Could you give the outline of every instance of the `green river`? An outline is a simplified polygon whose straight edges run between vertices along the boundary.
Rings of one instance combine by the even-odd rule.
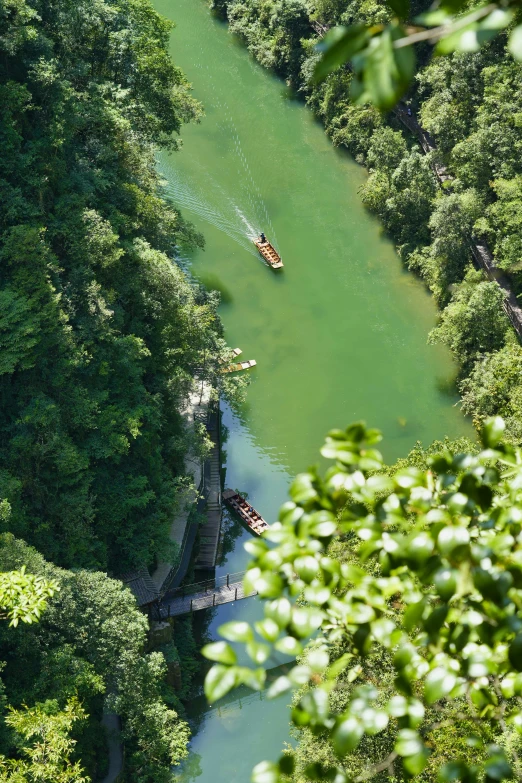
[[[177,154],[160,156],[159,167],[173,201],[206,237],[206,247],[185,260],[196,276],[223,293],[221,312],[229,345],[241,347],[244,359],[255,359],[247,401],[237,416],[224,409],[224,422],[229,430],[226,452],[226,485],[245,490],[254,506],[271,522],[284,499],[292,475],[318,461],[318,451],[327,430],[361,418],[384,431],[384,453],[388,461],[406,453],[418,439],[425,444],[444,436],[472,435],[471,425],[461,416],[454,393],[448,392],[455,369],[446,350],[427,344],[427,334],[436,321],[436,308],[418,280],[404,271],[391,243],[383,236],[379,224],[364,210],[357,192],[367,174],[345,153],[335,150],[310,112],[288,94],[284,84],[255,63],[222,23],[213,18],[203,0],[156,0],[156,9],[176,22],[171,49],[175,62],[184,69],[206,111],[202,123],[183,129],[184,148]],[[195,699],[192,712],[196,725],[190,757],[178,776],[181,783],[248,783],[252,766],[262,758],[274,758],[289,735],[285,702],[268,702],[257,695],[208,710],[201,699]],[[243,570],[248,558],[241,545],[249,534],[236,525],[230,530],[218,574]],[[209,623],[211,634],[226,619],[254,619],[260,615],[259,601],[252,599],[218,608],[211,617],[197,619]],[[284,269],[276,273],[265,265],[250,241],[262,229],[277,247],[285,263]]]

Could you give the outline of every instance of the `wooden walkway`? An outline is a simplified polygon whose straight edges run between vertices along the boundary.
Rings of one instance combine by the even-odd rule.
[[[491,280],[495,280],[501,289],[504,295],[503,304],[503,308],[507,315],[521,342],[522,342],[522,309],[507,277],[495,265],[493,257],[486,245],[471,240],[470,245],[475,263],[483,269]]]
[[[209,436],[213,442],[213,446],[205,466],[206,508],[206,521],[200,528],[200,543],[198,555],[195,564],[195,569],[213,569],[216,563],[221,527],[222,514],[221,499],[220,452],[220,435],[219,431],[220,421],[219,408],[210,411],[207,427]]]
[[[245,593],[243,586],[243,578],[246,572],[239,572],[198,583],[178,588],[169,592],[163,597],[160,608],[160,618],[165,619],[169,617],[179,616],[215,606],[221,605],[257,595],[256,591]]]

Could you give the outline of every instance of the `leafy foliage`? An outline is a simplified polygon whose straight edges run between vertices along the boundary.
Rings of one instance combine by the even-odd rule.
[[[301,770],[303,780],[364,780],[384,772],[404,780],[428,770],[442,781],[510,779],[522,728],[522,621],[519,616],[522,584],[521,534],[522,502],[520,491],[522,452],[502,442],[504,423],[499,417],[487,420],[482,427],[483,450],[475,454],[444,451],[429,458],[429,469],[410,466],[385,472],[376,445],[381,435],[361,424],[330,432],[320,453],[334,462],[322,478],[315,470],[298,475],[290,489],[291,500],[280,509],[279,520],[260,538],[245,544],[253,558],[245,577],[245,590],[257,590],[265,599],[264,618],[252,628],[246,623],[228,623],[219,630],[225,641],[207,646],[202,653],[218,663],[209,671],[205,684],[206,696],[213,701],[241,682],[259,690],[264,684],[264,670],[258,666],[268,659],[271,649],[299,651],[312,635],[304,655],[289,672],[269,686],[269,698],[304,687],[292,706],[292,724],[318,739],[322,753]],[[285,781],[295,768],[294,754],[289,751],[276,762],[262,762],[253,770],[253,783]],[[245,644],[246,653],[258,668],[237,666],[237,654],[229,642]],[[354,773],[361,752],[367,759],[371,747],[371,761],[357,777]],[[459,735],[448,751],[446,730]]]
[[[10,620],[10,626],[16,627],[20,621],[27,623],[37,622],[47,606],[47,599],[51,597],[60,589],[56,581],[46,579],[41,576],[26,573],[26,567],[24,563],[19,570],[15,570],[0,572],[0,617]],[[0,503],[0,520],[6,523],[11,515],[11,507],[7,501],[3,499]]]
[[[244,37],[250,50],[262,64],[279,72],[289,73],[290,78],[296,80],[302,63],[302,55],[299,49],[300,40],[309,32],[306,9],[301,0],[268,0],[260,5],[256,0],[234,0],[227,3],[227,15],[232,31]]]
[[[10,625],[16,627],[21,619],[24,623],[31,623],[38,620],[47,605],[47,599],[55,594],[59,587],[56,582],[46,580],[41,577],[26,573],[25,565],[19,571],[0,572],[0,606],[4,617],[10,619]]]
[[[349,62],[355,74],[351,94],[353,101],[363,104],[369,101],[382,110],[388,110],[394,106],[410,86],[414,76],[416,60],[414,45],[426,41],[435,44],[435,51],[438,55],[456,52],[476,52],[485,43],[509,27],[515,18],[518,2],[479,5],[471,9],[465,0],[440,0],[427,11],[414,18],[415,27],[405,25],[411,12],[409,0],[388,0],[391,18],[386,24],[337,26],[330,30],[317,47],[323,53],[315,68],[315,78],[319,80],[344,63]],[[522,60],[522,24],[511,30],[507,49],[517,60]]]
[[[60,565],[110,568],[115,573],[152,560],[165,547],[184,472],[185,432],[179,415],[197,368],[204,363],[208,374],[219,379],[218,344],[223,343],[216,298],[190,283],[174,260],[180,246],[202,244],[202,238],[182,219],[176,208],[162,197],[154,164],[155,147],[177,149],[181,123],[199,119],[201,111],[182,72],[172,63],[167,49],[171,24],[157,14],[148,0],[53,1],[23,0],[0,8],[0,93],[3,109],[0,125],[3,154],[0,169],[2,208],[0,215],[0,493],[13,507],[8,529],[31,542]]]
[[[64,783],[86,783],[88,779],[83,776],[79,761],[73,762],[70,758],[77,742],[69,736],[75,722],[85,720],[85,714],[76,699],[71,699],[63,711],[57,711],[55,703],[49,702],[31,709],[11,710],[6,720],[7,725],[11,727],[23,741],[22,752],[28,758],[18,759],[10,759],[0,756],[0,782],[5,783]]]
[[[446,343],[460,359],[463,372],[469,371],[477,360],[503,346],[508,336],[511,337],[509,322],[502,308],[502,294],[496,283],[483,281],[480,273],[470,270],[464,281],[455,288],[453,299],[443,312],[438,326],[430,333],[430,340]]]
[[[161,686],[166,666],[161,653],[146,653],[148,621],[137,608],[133,596],[118,580],[109,579],[104,573],[79,570],[73,572],[60,569],[46,562],[37,551],[6,533],[0,541],[0,568],[7,569],[18,568],[22,562],[37,576],[59,583],[60,589],[48,601],[48,608],[37,624],[0,629],[0,646],[6,662],[2,675],[6,700],[20,716],[20,724],[6,722],[18,732],[24,717],[31,720],[42,711],[56,716],[63,730],[63,764],[70,739],[76,742],[76,756],[80,757],[90,776],[95,777],[104,750],[103,739],[96,731],[104,704],[104,694],[108,694],[106,707],[116,710],[122,719],[122,732],[126,747],[126,773],[130,781],[168,781],[169,767],[187,754],[188,726],[163,702]],[[16,760],[19,743],[16,735],[9,734],[0,738],[3,755]],[[70,704],[81,704],[82,722],[70,735],[70,726],[64,723]],[[46,707],[50,697],[54,705]]]

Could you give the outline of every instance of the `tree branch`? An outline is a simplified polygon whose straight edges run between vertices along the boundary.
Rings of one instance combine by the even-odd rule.
[[[479,9],[473,13],[467,15],[452,25],[443,25],[433,28],[420,31],[399,39],[394,42],[394,48],[403,48],[422,41],[429,41],[434,44],[441,38],[468,26],[470,24],[483,18],[497,8],[497,4],[491,3],[488,5]]]
[[[389,754],[389,756],[379,763],[372,766],[368,772],[362,774],[354,779],[354,783],[362,783],[377,774],[391,767],[398,756],[397,752],[394,751]]]

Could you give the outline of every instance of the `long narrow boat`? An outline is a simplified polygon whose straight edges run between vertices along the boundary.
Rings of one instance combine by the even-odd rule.
[[[260,253],[270,266],[273,269],[278,269],[284,266],[280,256],[270,242],[266,241],[263,241],[259,238],[253,241]]]
[[[240,362],[229,365],[223,368],[222,372],[227,373],[236,372],[241,370],[245,370],[250,368],[256,366],[256,360],[247,360],[249,361]]]
[[[243,497],[233,490],[228,489],[223,492],[222,497],[225,504],[237,513],[240,518],[253,533],[258,536],[267,529],[270,528],[268,524],[262,517]]]
[[[231,355],[229,357],[228,362],[232,359],[236,359],[238,357],[242,354],[242,349],[238,348],[232,348],[234,349],[229,349]],[[221,358],[220,363],[224,364],[227,360],[228,359],[222,359]]]

